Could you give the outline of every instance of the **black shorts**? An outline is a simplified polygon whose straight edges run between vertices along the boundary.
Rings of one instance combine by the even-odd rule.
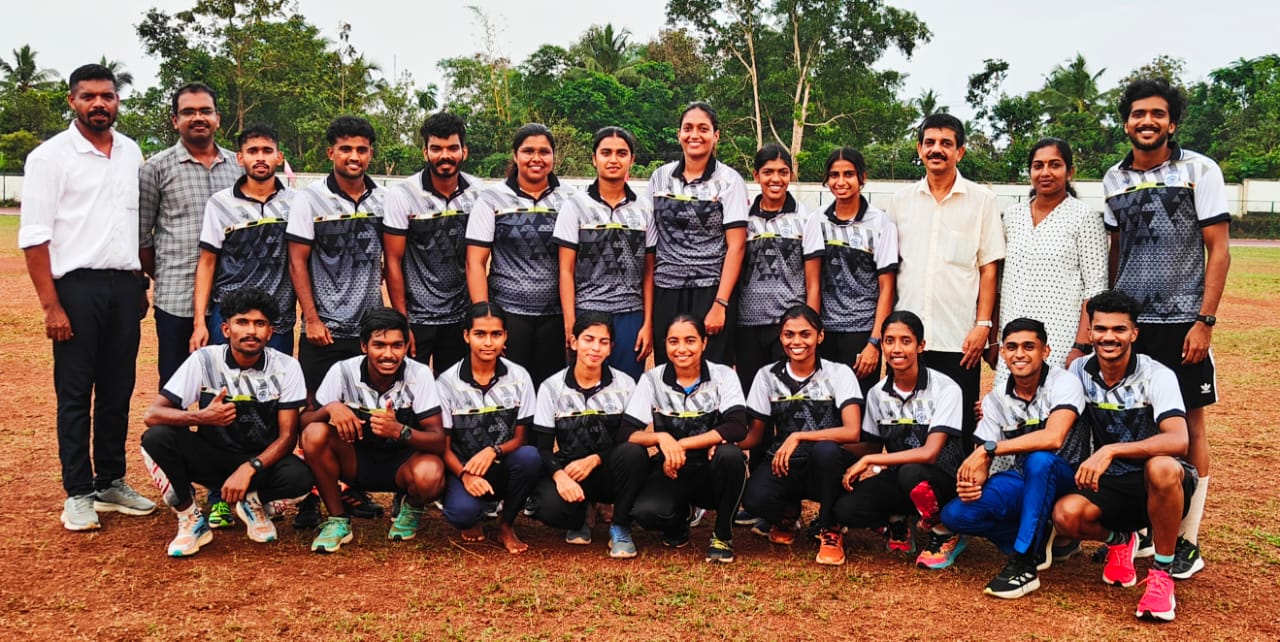
[[[1150,526],[1150,522],[1147,511],[1147,494],[1144,471],[1136,471],[1120,475],[1105,475],[1100,478],[1098,491],[1086,490],[1073,491],[1083,496],[1089,501],[1100,508],[1102,512],[1101,522],[1103,526],[1116,531],[1131,532]],[[1195,469],[1182,461],[1184,476],[1182,481],[1183,497],[1182,517],[1186,515],[1193,494],[1198,483]]]
[[[418,452],[409,447],[386,448],[362,446],[358,440],[354,445],[357,466],[355,480],[343,479],[348,483],[362,490],[372,492],[393,492],[397,490],[396,475],[400,467]]]
[[[416,360],[431,366],[434,373],[438,374],[464,358],[467,354],[468,349],[462,335],[462,321],[441,325],[430,325],[412,324],[411,328],[416,346]]]
[[[317,346],[309,342],[305,336],[300,337],[298,349],[298,360],[303,372],[306,387],[310,395],[314,393],[331,367],[340,361],[362,354],[359,338],[350,338],[334,339],[332,344],[325,346]]]
[[[1191,410],[1214,404],[1217,400],[1216,375],[1212,351],[1199,363],[1182,365],[1182,347],[1186,335],[1195,322],[1172,324],[1139,324],[1139,335],[1133,346],[1136,352],[1147,355],[1169,368],[1175,373],[1186,409]]]

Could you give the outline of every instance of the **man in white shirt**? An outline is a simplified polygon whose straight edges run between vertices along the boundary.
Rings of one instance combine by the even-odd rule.
[[[57,403],[57,430],[64,488],[68,496],[60,519],[69,531],[95,530],[100,526],[97,511],[116,511],[134,515],[150,514],[156,505],[125,484],[125,443],[140,331],[139,316],[145,288],[138,258],[138,171],[143,159],[138,144],[113,129],[119,102],[114,74],[104,66],[91,64],[77,68],[70,76],[68,102],[76,117],[70,128],[38,146],[27,158],[19,237],[31,278],[45,314],[46,335],[53,341],[54,381]],[[94,453],[90,458],[91,428]]]
[[[901,260],[897,283],[899,298],[895,309],[912,311],[922,317],[926,331],[924,356],[928,366],[945,374],[961,387],[963,394],[963,433],[972,436],[975,425],[974,409],[979,397],[981,364],[986,346],[995,340],[992,321],[997,290],[997,262],[1006,256],[1003,229],[994,193],[961,176],[955,167],[965,154],[964,124],[950,114],[934,114],[925,118],[918,130],[917,152],[928,174],[919,182],[895,195],[888,210],[899,230],[899,252]]]

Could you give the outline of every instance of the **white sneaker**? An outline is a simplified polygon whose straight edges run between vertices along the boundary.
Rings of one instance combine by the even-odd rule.
[[[178,522],[178,530],[175,537],[168,546],[168,555],[172,557],[183,557],[193,555],[199,551],[201,547],[210,543],[213,538],[213,533],[208,524],[206,516],[200,511],[198,507],[193,505],[191,509],[177,514]]]
[[[108,512],[114,511],[130,515],[148,515],[155,510],[156,504],[135,491],[122,479],[117,479],[112,482],[110,487],[97,491],[94,497],[94,510]]]
[[[65,529],[72,531],[82,531],[100,529],[100,523],[95,508],[94,493],[69,497],[65,500],[64,509],[60,517]]]
[[[236,503],[235,508],[236,513],[245,524],[248,537],[253,541],[263,543],[275,541],[277,534],[275,527],[255,490],[246,494],[244,500]]]

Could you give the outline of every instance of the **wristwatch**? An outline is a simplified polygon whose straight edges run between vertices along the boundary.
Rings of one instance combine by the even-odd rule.
[[[1207,327],[1212,327],[1216,325],[1216,316],[1212,315],[1205,315],[1197,314],[1194,320],[1204,323]]]
[[[495,460],[500,460],[504,453],[501,445],[496,445],[490,446],[495,453]]]
[[[1075,342],[1072,347],[1077,350],[1086,355],[1092,354],[1094,349],[1092,345],[1087,343]]]
[[[990,457],[994,457],[997,447],[997,442],[989,440],[984,443],[983,447],[986,453]]]
[[[875,337],[869,337],[867,340],[867,344],[873,347],[878,350],[881,350],[882,339]]]
[[[257,457],[253,457],[248,462],[252,468],[256,472],[260,472],[264,469],[264,465],[262,461]]]
[[[408,443],[411,439],[413,430],[410,426],[406,425],[402,425],[399,437],[399,441],[403,443]]]
[[[988,319],[989,320],[978,320],[975,325],[979,327],[984,327],[989,329],[993,327],[993,321]]]

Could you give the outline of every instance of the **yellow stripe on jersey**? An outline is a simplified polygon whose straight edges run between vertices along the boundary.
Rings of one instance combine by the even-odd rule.
[[[418,214],[412,214],[407,218],[410,220],[430,220],[440,218],[462,215],[464,212],[460,210],[452,209],[432,213]]]
[[[346,213],[335,215],[324,215],[314,217],[314,222],[318,223],[323,222],[330,222],[346,220],[366,219],[379,217],[378,215],[362,212]]]
[[[508,408],[501,406],[488,406],[486,407],[468,409],[456,414],[465,415],[469,415],[490,414],[507,410]]]
[[[226,227],[224,229],[224,235],[228,235],[234,231],[250,228],[261,225],[272,224],[287,223],[284,219],[276,217],[265,217],[265,218],[253,220]]]
[[[495,211],[495,216],[523,213],[540,214],[552,214],[557,211],[553,208],[542,206],[536,206],[532,207],[526,207],[506,208],[500,209]]]

